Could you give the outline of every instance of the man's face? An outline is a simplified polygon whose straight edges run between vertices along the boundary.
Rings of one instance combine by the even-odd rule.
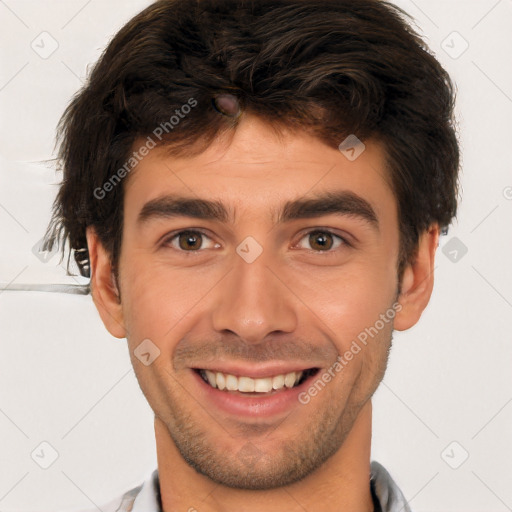
[[[361,409],[373,393],[384,374],[392,331],[392,322],[377,322],[396,302],[399,237],[396,201],[389,184],[382,148],[371,142],[355,161],[309,136],[289,133],[279,140],[268,126],[253,116],[243,119],[230,144],[213,143],[203,154],[190,158],[170,158],[159,150],[150,151],[126,182],[123,237],[119,269],[122,315],[134,368],[142,390],[157,417],[163,422],[183,458],[197,471],[226,486],[264,489],[289,484],[311,473],[340,448]],[[315,368],[319,371],[297,387],[256,393],[215,389],[200,376],[201,369],[263,379],[258,386],[282,382],[280,375]],[[147,203],[169,196],[222,203],[226,214],[214,217],[203,207],[188,209],[154,207],[143,210]],[[312,200],[328,193],[343,195],[332,210],[318,212],[328,201],[300,209],[284,206],[295,201]],[[160,355],[147,367],[133,353],[145,339],[159,349]],[[361,333],[381,325],[349,362],[344,356]],[[305,394],[329,369],[336,375],[306,402]],[[342,370],[332,371],[339,355],[345,360]]]

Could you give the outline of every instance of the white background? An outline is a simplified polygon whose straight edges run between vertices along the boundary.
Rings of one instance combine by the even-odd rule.
[[[55,126],[67,103],[83,83],[88,65],[96,61],[109,39],[129,19],[149,3],[142,0],[67,0],[53,1],[0,0],[1,31],[0,106],[0,507],[2,511],[47,511],[99,506],[142,481],[156,465],[152,415],[131,369],[125,340],[113,339],[104,328],[89,297],[59,293],[1,290],[7,285],[87,282],[66,275],[56,256],[45,264],[31,252],[44,233],[60,177],[44,160],[53,158]],[[512,312],[512,65],[512,0],[447,1],[403,0],[397,3],[411,14],[434,52],[453,77],[458,87],[458,115],[463,156],[462,200],[457,221],[438,249],[434,295],[420,323],[408,332],[395,334],[389,370],[374,399],[373,457],[389,469],[415,511],[512,511],[512,338],[510,331]],[[45,440],[60,454],[48,469],[41,469],[30,455]],[[455,236],[468,250],[453,261],[454,254],[442,249]],[[30,46],[42,48],[41,37],[48,52],[54,39],[59,47],[44,59]]]

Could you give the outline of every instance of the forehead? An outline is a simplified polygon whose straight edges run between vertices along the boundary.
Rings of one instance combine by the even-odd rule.
[[[242,120],[231,138],[220,137],[201,153],[194,156],[170,156],[165,147],[153,148],[137,165],[125,182],[125,212],[132,221],[148,202],[166,194],[222,201],[228,218],[232,221],[243,212],[247,215],[266,215],[275,221],[282,211],[282,205],[291,199],[321,196],[331,192],[351,192],[372,204],[378,215],[384,214],[386,209],[396,210],[396,206],[387,168],[384,149],[373,140],[355,148],[357,153],[338,150],[303,132],[285,132],[279,136],[264,122],[253,116]],[[142,138],[135,141],[134,148],[140,147],[145,142]]]

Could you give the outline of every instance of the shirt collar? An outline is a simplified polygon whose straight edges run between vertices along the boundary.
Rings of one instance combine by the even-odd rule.
[[[376,461],[372,461],[371,466],[370,485],[371,483],[372,494],[374,497],[376,512],[379,512],[378,505],[382,512],[412,512],[407,501],[401,491],[388,472],[381,464]]]

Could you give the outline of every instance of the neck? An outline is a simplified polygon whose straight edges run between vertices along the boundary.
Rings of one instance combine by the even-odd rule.
[[[256,491],[235,489],[219,485],[190,467],[178,451],[164,423],[155,415],[155,432],[161,496],[164,512],[175,512],[179,510],[194,512],[228,512],[234,510],[245,512],[272,512],[312,510],[321,510],[325,512],[338,512],[343,509],[355,512],[373,512],[373,507],[370,489],[371,404],[369,400],[361,410],[352,428],[338,451],[313,473],[298,482],[288,486],[266,491]]]

